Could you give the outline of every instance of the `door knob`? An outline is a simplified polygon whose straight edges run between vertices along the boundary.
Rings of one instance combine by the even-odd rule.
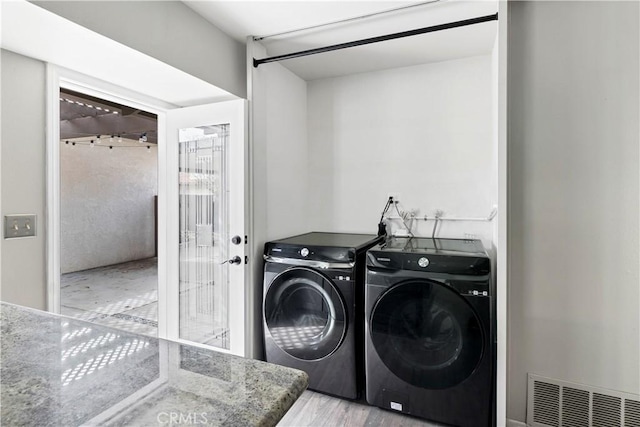
[[[242,242],[242,238],[239,236],[237,235],[232,237],[231,241],[234,245],[238,245]]]
[[[242,260],[241,261],[241,257],[236,255],[232,258],[228,260],[229,264],[241,264]]]

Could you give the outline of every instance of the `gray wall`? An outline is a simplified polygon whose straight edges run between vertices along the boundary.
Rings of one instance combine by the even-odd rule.
[[[34,4],[168,64],[241,97],[246,98],[245,46],[225,34],[181,2],[177,1],[33,1]]]
[[[60,155],[60,217],[61,245],[60,262],[61,274],[155,256],[155,234],[154,197],[157,193],[157,147],[149,149],[133,140],[128,142],[136,148],[90,147],[86,145],[71,145],[61,144]]]
[[[2,224],[5,214],[28,213],[37,215],[37,236],[32,238],[2,240],[1,277],[1,296],[3,301],[44,309],[46,304],[45,279],[45,152],[46,140],[45,117],[45,86],[46,82],[45,65],[41,62],[10,52],[1,50],[1,121],[1,170]]]
[[[527,2],[510,2],[509,77],[509,317],[508,418],[524,421],[527,373],[633,393],[640,393],[639,194],[639,2]]]

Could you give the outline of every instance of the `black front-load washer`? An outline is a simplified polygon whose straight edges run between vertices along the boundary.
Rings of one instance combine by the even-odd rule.
[[[303,370],[309,375],[309,389],[355,400],[362,387],[364,357],[363,352],[363,323],[364,271],[366,250],[382,240],[372,235],[313,232],[267,243],[265,249],[263,320],[264,324],[266,361]]]
[[[367,274],[365,291],[366,341],[365,351],[366,369],[366,399],[370,404],[451,425],[480,427],[494,424],[494,376],[495,344],[493,318],[494,296],[491,277],[490,261],[480,241],[471,240],[411,238],[391,238],[369,250],[367,256]]]

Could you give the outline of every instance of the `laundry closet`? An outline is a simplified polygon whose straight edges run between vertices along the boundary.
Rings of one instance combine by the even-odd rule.
[[[251,249],[255,259],[261,259],[265,242],[311,231],[375,234],[387,200],[394,199],[384,218],[388,235],[481,240],[491,258],[496,282],[498,337],[497,388],[498,426],[504,413],[506,332],[505,285],[506,223],[506,21],[502,3],[484,2],[437,2],[342,23],[283,34],[248,38],[247,60],[250,136],[250,160],[254,241]],[[481,22],[280,61],[261,63],[263,59],[328,46],[480,18],[487,18]],[[255,263],[253,282],[261,287],[262,263]]]
[[[481,239],[489,251],[495,253],[498,195],[499,76],[498,21],[492,21],[255,66],[252,60],[328,45],[408,30],[419,23],[426,27],[497,13],[498,2],[443,2],[323,29],[272,37],[259,41],[249,40],[248,67],[255,223],[255,235],[267,240],[310,230],[374,233],[382,211],[389,196],[398,202],[388,211],[389,233],[406,234],[405,222],[416,235],[432,237],[436,215],[440,218],[434,236]]]

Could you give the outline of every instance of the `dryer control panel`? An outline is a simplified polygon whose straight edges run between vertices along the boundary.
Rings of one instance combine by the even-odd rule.
[[[367,255],[367,266],[371,267],[398,270],[405,270],[437,273],[456,274],[470,276],[482,276],[487,275],[490,271],[490,261],[488,257],[472,257],[451,255],[419,254],[413,254],[378,251],[371,249]]]
[[[375,246],[368,251],[367,265],[371,267],[422,272],[453,274],[478,276],[490,274],[490,260],[485,251],[482,244],[479,240],[422,238],[389,237],[385,242]]]

